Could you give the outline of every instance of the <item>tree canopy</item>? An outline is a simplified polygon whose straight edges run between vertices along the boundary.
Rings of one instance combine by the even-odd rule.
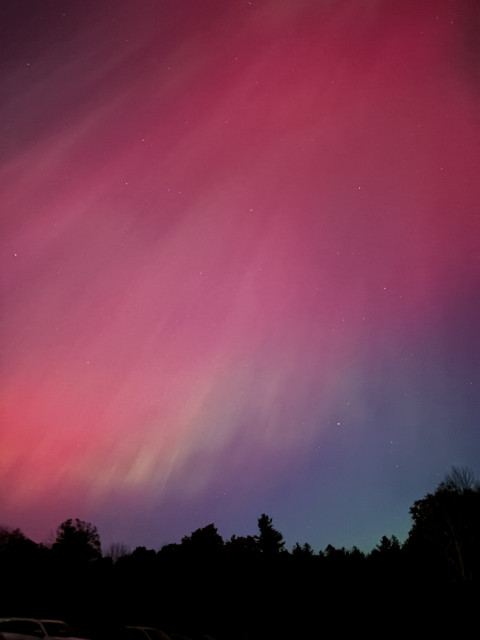
[[[189,536],[184,536],[182,539],[182,546],[193,552],[208,554],[218,551],[223,545],[223,539],[218,533],[217,529],[213,523],[201,528],[197,529]]]
[[[455,579],[468,582],[478,577],[480,553],[478,545],[480,538],[480,487],[471,471],[454,467],[433,493],[429,493],[422,499],[415,501],[410,511],[413,521],[408,540],[408,544],[411,549],[420,549],[435,562],[450,572]]]
[[[100,538],[96,527],[91,523],[78,519],[69,519],[60,524],[57,530],[55,543],[53,545],[52,550],[62,556],[82,560],[92,560],[101,557],[101,547]]]

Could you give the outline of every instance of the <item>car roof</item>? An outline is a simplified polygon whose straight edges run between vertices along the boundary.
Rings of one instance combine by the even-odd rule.
[[[64,623],[64,621],[62,620],[46,619],[40,618],[22,617],[12,616],[10,617],[4,617],[0,618],[0,622],[1,621],[22,620],[38,622],[47,622]]]

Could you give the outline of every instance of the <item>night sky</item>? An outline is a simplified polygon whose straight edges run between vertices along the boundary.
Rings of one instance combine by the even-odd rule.
[[[6,0],[0,4],[0,165],[1,349],[0,524],[20,528],[36,541],[45,541],[67,517],[94,522],[106,547],[112,541],[158,548],[212,522],[223,536],[256,534],[257,517],[266,512],[291,548],[295,542],[371,549],[385,533],[405,540],[410,524],[409,507],[437,485],[454,464],[480,471],[480,4],[471,0]]]

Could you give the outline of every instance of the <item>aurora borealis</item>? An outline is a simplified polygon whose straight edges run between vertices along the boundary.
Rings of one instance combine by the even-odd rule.
[[[13,0],[2,3],[0,192],[1,329],[0,521],[42,541],[63,520],[74,516],[96,523],[103,540],[159,547],[213,521],[224,537],[254,533],[258,515],[268,513],[291,547],[295,541],[371,548],[383,534],[406,537],[411,503],[435,487],[452,465],[467,465],[480,474],[480,179],[480,10],[475,0],[376,0],[361,3],[350,0]]]

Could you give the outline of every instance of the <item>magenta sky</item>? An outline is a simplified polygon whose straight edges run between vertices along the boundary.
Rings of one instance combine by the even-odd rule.
[[[409,505],[433,488],[454,463],[480,472],[479,306],[480,246],[479,6],[474,0],[375,0],[364,4],[350,0],[84,0],[14,1],[1,7],[2,48],[0,120],[1,329],[0,521],[42,541],[64,519],[75,516],[96,523],[104,540],[159,547],[213,521],[225,537],[255,532],[257,516],[267,511],[290,544],[308,541],[317,549],[329,544],[371,548],[383,534],[407,535]]]

